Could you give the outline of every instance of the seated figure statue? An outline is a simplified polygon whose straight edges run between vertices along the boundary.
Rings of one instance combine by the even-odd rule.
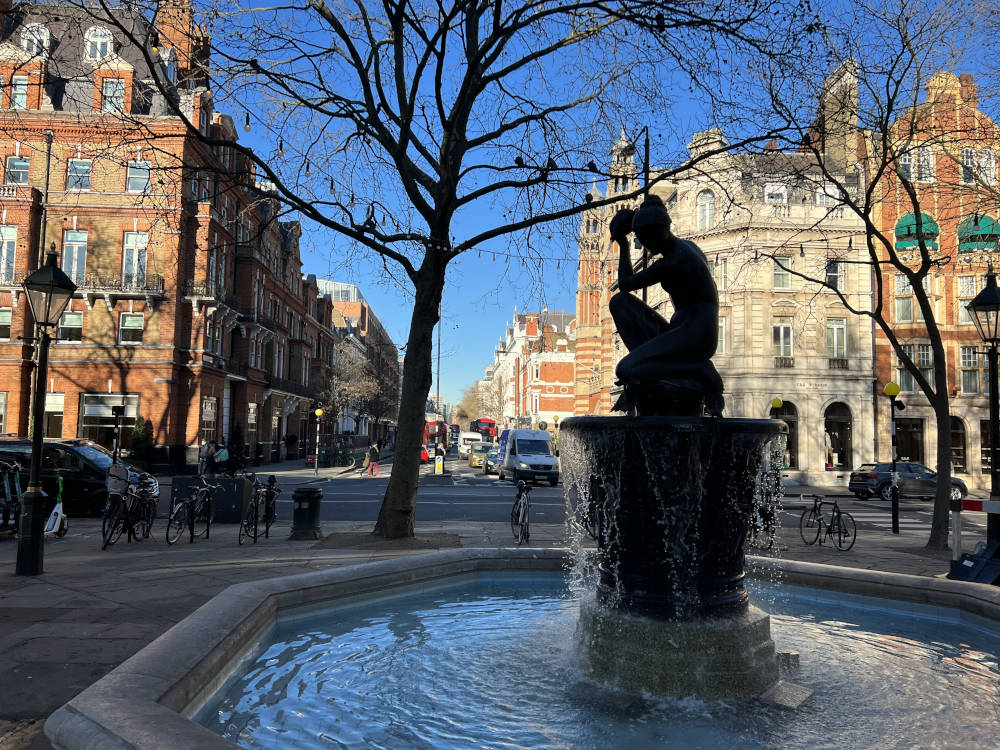
[[[617,212],[610,225],[611,237],[619,246],[618,292],[610,299],[609,308],[619,334],[629,353],[617,365],[616,374],[624,391],[613,409],[636,413],[641,416],[700,415],[706,410],[713,416],[721,416],[724,404],[722,380],[710,360],[716,350],[718,333],[718,293],[709,264],[700,249],[694,243],[677,238],[670,232],[671,220],[661,198],[650,194],[637,210],[624,209]],[[658,284],[668,293],[675,311],[669,322],[631,292]],[[640,272],[634,274],[628,238],[630,231],[654,257],[661,256]]]

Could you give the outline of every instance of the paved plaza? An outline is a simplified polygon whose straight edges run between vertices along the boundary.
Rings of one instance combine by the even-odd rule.
[[[418,525],[415,539],[385,541],[371,536],[372,522],[323,522],[324,541],[288,541],[290,523],[277,522],[269,539],[243,546],[237,545],[237,525],[214,524],[209,538],[167,546],[163,540],[163,519],[158,519],[151,540],[129,544],[123,540],[101,552],[100,519],[73,519],[66,538],[46,540],[44,574],[35,578],[14,576],[16,544],[10,539],[0,541],[0,644],[6,657],[0,667],[0,750],[52,747],[41,733],[41,725],[50,713],[231,584],[374,561],[452,547],[509,547],[512,541],[509,524],[446,521]],[[926,535],[913,533],[897,535],[875,530],[860,530],[855,548],[843,553],[830,546],[804,546],[796,529],[788,525],[781,530],[776,552],[781,558],[927,576],[943,575],[948,569],[950,554],[925,551]],[[566,546],[564,525],[532,525],[531,546]],[[308,473],[298,466],[280,473],[283,483],[303,480]],[[791,495],[785,504],[794,505],[797,498]]]

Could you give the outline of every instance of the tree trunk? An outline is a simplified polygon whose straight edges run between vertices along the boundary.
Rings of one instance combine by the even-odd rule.
[[[928,549],[946,549],[948,544],[951,482],[951,423],[949,411],[949,400],[947,394],[942,392],[938,394],[932,403],[935,413],[937,437],[937,458],[938,479],[934,504],[931,530],[927,545]]]
[[[439,318],[439,311],[445,275],[443,264],[435,263],[429,253],[415,280],[415,299],[404,359],[399,418],[391,475],[373,532],[388,539],[414,536],[414,518],[420,467],[420,449],[425,423],[425,408],[432,381],[433,332]]]

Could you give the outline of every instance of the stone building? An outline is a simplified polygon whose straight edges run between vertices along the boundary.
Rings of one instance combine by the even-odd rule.
[[[793,481],[826,484],[841,484],[852,467],[874,457],[873,329],[866,319],[847,312],[837,293],[814,282],[823,281],[836,288],[855,309],[869,309],[872,286],[869,266],[858,263],[864,246],[862,221],[842,205],[807,153],[779,151],[774,145],[759,153],[731,152],[721,132],[711,130],[695,134],[687,149],[698,166],[653,186],[669,208],[675,234],[699,244],[715,274],[720,296],[718,346],[714,361],[725,382],[725,417],[779,417],[789,424],[785,477]],[[608,414],[615,395],[614,368],[625,352],[606,308],[617,278],[618,246],[609,243],[608,222],[620,204],[584,212],[580,235],[575,414]],[[820,105],[827,118],[824,157],[832,171],[843,176],[845,185],[856,185],[857,140],[852,118],[852,88],[857,86],[847,70],[829,80]],[[639,189],[634,147],[623,135],[612,149],[607,193],[591,188],[594,199]],[[649,303],[669,320],[671,305],[659,287],[647,289]],[[633,263],[641,267],[641,248],[632,248]]]
[[[537,428],[545,422],[545,428],[554,431],[560,419],[573,415],[573,382],[576,330],[576,319],[574,314],[560,311],[550,312],[544,307],[541,313],[514,313],[513,319],[495,348],[493,361],[486,369],[485,377],[480,383],[480,392],[486,404],[495,405],[501,427],[524,427]]]
[[[0,0],[0,79],[0,147],[4,177],[0,195],[0,432],[27,434],[33,327],[20,283],[50,249],[79,288],[58,326],[50,354],[45,421],[46,436],[89,438],[110,447],[114,407],[124,407],[126,423],[140,416],[151,425],[155,467],[193,465],[202,441],[242,443],[246,456],[266,461],[304,454],[306,436],[315,433],[312,398],[329,371],[335,337],[331,301],[323,300],[314,278],[302,279],[298,222],[282,220],[270,186],[257,180],[251,162],[235,148],[238,130],[231,117],[216,110],[207,79],[206,41],[187,0],[162,3],[153,24],[126,5],[113,10],[144,48],[135,47],[111,22],[101,23],[100,8],[47,3],[16,5]],[[205,144],[167,106],[167,96],[178,102],[186,120],[213,141]]]

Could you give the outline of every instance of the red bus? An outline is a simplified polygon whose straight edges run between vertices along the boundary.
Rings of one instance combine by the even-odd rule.
[[[438,443],[447,446],[448,432],[448,428],[444,421],[438,418],[438,415],[431,414],[427,414],[425,418],[425,425],[423,437],[423,444],[427,444],[434,445]]]
[[[488,442],[492,443],[496,441],[497,432],[495,420],[487,418],[479,418],[470,423],[469,431],[479,433],[482,437],[484,442]]]

